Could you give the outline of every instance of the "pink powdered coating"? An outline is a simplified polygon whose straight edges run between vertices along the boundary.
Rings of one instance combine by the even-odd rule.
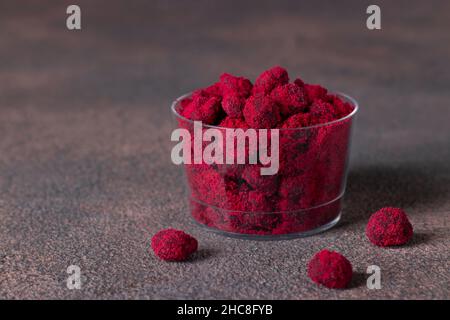
[[[258,95],[249,97],[245,104],[243,112],[244,118],[251,128],[273,128],[277,127],[281,119],[279,105],[274,102],[269,96],[261,95]]]
[[[265,71],[260,75],[258,77],[255,82],[252,90],[253,94],[269,94],[273,89],[277,87],[288,83],[289,79],[288,72],[283,68],[279,66],[276,66],[272,68]]]
[[[311,104],[310,109],[309,116],[310,114],[310,125],[320,124],[323,123],[330,122],[336,119],[336,114],[334,109],[332,105],[329,103],[320,99],[317,99]]]
[[[257,165],[246,165],[242,172],[241,178],[253,189],[263,192],[269,195],[273,194],[277,191],[278,185],[278,179],[279,179],[278,175],[261,175],[261,171],[262,167]]]
[[[227,116],[234,118],[241,118],[243,114],[242,115],[242,111],[246,101],[246,99],[238,94],[233,92],[230,92],[223,96],[222,103],[222,107]]]
[[[221,121],[219,125],[220,127],[229,128],[235,128],[248,129],[249,127],[245,121],[243,119],[239,118],[226,117]]]
[[[192,100],[188,105],[185,101],[185,105],[182,110],[182,115],[187,118],[196,121],[201,121],[206,124],[214,124],[219,114],[220,108],[220,101],[218,97],[212,96],[205,96],[201,94],[197,95],[193,96]]]
[[[321,99],[325,97],[327,93],[327,89],[326,89],[319,85],[308,84],[304,84],[304,88],[306,92],[306,96],[308,97],[309,102],[313,103],[312,102],[318,99]]]
[[[373,244],[383,247],[403,245],[410,241],[413,235],[413,228],[405,212],[401,208],[385,207],[374,213],[370,218],[366,228],[366,235]]]
[[[312,122],[310,113],[298,113],[291,116],[284,121],[282,125],[282,128],[286,129],[287,128],[300,128],[309,126]]]
[[[225,73],[220,76],[220,80],[219,84],[222,91],[222,97],[230,93],[235,93],[244,98],[247,98],[251,93],[253,85],[249,80],[243,77],[237,77],[227,73]]]
[[[333,106],[334,110],[333,114],[334,114],[337,119],[342,118],[346,116],[352,112],[353,111],[353,107],[350,103],[345,102],[337,96],[335,95],[327,95],[325,99],[326,100]]]
[[[214,97],[220,101],[222,98],[222,90],[219,82],[216,83],[205,88],[201,88],[194,91],[193,92],[191,96],[192,100],[195,100],[201,97],[208,98]]]
[[[310,261],[308,265],[308,275],[312,281],[330,288],[335,288],[339,289],[346,288],[349,284],[352,278],[352,265],[344,256],[337,252],[331,251],[325,249],[317,253]]]
[[[295,84],[288,83],[284,85],[277,87],[273,89],[270,95],[273,101],[279,105],[281,114],[285,117],[307,110],[308,104],[306,93],[304,89]]]
[[[151,246],[156,256],[163,260],[170,261],[183,261],[187,259],[190,255],[196,251],[198,247],[198,243],[196,239],[188,234],[180,230],[169,228],[160,231],[153,236],[151,240]]]
[[[200,114],[212,124],[224,128],[280,128],[279,134],[280,160],[278,174],[271,176],[258,175],[262,163],[250,164],[213,164],[185,165],[187,179],[191,195],[191,213],[197,221],[212,228],[233,233],[257,235],[278,235],[308,231],[315,229],[332,222],[339,216],[341,208],[341,198],[346,167],[351,123],[351,117],[331,124],[326,123],[345,117],[354,110],[354,106],[342,100],[339,96],[328,94],[326,89],[318,85],[305,84],[303,80],[297,78],[291,85],[286,70],[280,67],[275,67],[262,73],[252,87],[250,80],[223,73],[219,82],[207,88],[195,91],[192,97],[180,101],[181,114],[192,121]],[[245,158],[257,154],[258,149],[253,149],[246,145]],[[192,131],[192,123],[179,119],[179,126]],[[224,140],[224,151],[227,146]]]

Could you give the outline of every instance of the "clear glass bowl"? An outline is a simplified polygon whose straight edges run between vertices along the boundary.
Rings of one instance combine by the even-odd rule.
[[[279,170],[277,174],[269,176],[254,175],[260,166],[256,164],[184,164],[191,214],[196,222],[212,231],[225,235],[246,238],[267,240],[308,236],[329,229],[339,221],[341,214],[342,201],[345,189],[351,138],[351,131],[353,119],[358,109],[357,101],[343,93],[333,93],[354,107],[353,111],[345,117],[331,122],[307,127],[291,129],[279,129]],[[179,113],[181,100],[190,96],[187,94],[174,101],[171,108],[179,127],[189,130],[193,134],[194,122],[184,117]],[[203,124],[202,129],[214,128],[225,131],[226,128]],[[246,148],[246,155],[253,151]]]

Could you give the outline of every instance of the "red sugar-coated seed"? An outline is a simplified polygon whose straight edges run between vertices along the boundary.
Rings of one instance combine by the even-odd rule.
[[[290,117],[285,120],[282,125],[282,128],[300,128],[309,126],[311,123],[311,115],[308,113],[297,113]]]
[[[353,108],[349,103],[345,102],[337,96],[335,95],[327,95],[326,99],[329,103],[333,105],[334,109],[334,113],[336,117],[336,118],[340,118],[344,117],[349,114],[353,111]]]
[[[192,102],[192,99],[185,99],[183,100],[181,105],[182,107],[180,111],[181,115],[188,119],[193,120],[192,117],[192,113],[195,108],[195,107]]]
[[[237,118],[241,118],[242,116],[242,110],[245,104],[246,99],[238,94],[234,92],[230,92],[225,95],[222,100],[222,107],[226,114],[230,117]]]
[[[300,87],[295,84],[290,83],[285,85],[279,86],[273,89],[271,93],[271,97],[280,107],[280,111],[283,116],[289,116],[306,110],[308,106],[307,98],[304,90]]]
[[[182,115],[189,119],[196,121],[201,121],[206,124],[214,124],[219,114],[221,108],[219,99],[215,97],[207,97],[200,94],[193,96],[192,102],[184,108],[183,107]]]
[[[245,207],[245,211],[256,212],[272,212],[274,211],[274,207],[269,194],[259,191],[253,190],[255,191],[249,191],[247,194],[247,204]]]
[[[151,246],[156,256],[163,260],[170,261],[183,261],[187,259],[190,255],[196,251],[198,247],[198,243],[196,239],[188,234],[180,230],[170,228],[168,229],[162,230],[157,233],[152,237],[151,242]]]
[[[374,213],[370,218],[366,228],[366,234],[370,241],[374,244],[381,247],[396,246],[405,244],[413,237],[413,228],[405,212],[401,208],[385,207]]]
[[[300,176],[291,176],[283,177],[280,182],[280,187],[278,192],[281,198],[290,199],[288,200],[297,201],[301,198],[305,191],[303,185],[304,176],[302,175],[298,175]]]
[[[299,78],[298,78],[294,80],[294,84],[300,87],[304,87],[305,84],[303,80]]]
[[[337,252],[331,251],[324,249],[316,254],[310,261],[308,265],[308,275],[312,281],[330,288],[346,288],[352,279],[352,265],[344,256]]]
[[[309,111],[310,119],[310,124],[314,125],[315,124],[320,124],[330,122],[337,119],[334,108],[331,104],[325,101],[319,99],[314,101],[310,107],[310,113]]]
[[[219,82],[205,88],[198,89],[194,91],[193,92],[191,96],[192,99],[196,99],[200,97],[209,98],[213,97],[218,99],[220,101],[222,98],[222,90]]]
[[[308,207],[312,206],[314,200],[317,196],[315,189],[315,185],[310,173],[305,173],[295,176],[286,176],[281,178],[280,180],[278,193],[279,197],[278,207],[280,211],[290,211],[308,208]]]
[[[310,103],[311,103],[317,99],[320,99],[326,96],[327,92],[327,89],[324,88],[319,85],[307,84],[305,84],[304,87],[307,96]]]
[[[227,181],[227,190],[233,189],[230,181],[228,180],[234,180],[234,182],[241,181],[241,177],[243,169],[244,169],[245,165],[239,164],[217,164],[215,169],[223,178],[223,179]],[[241,189],[243,186],[243,184],[240,184],[237,189]]]
[[[209,96],[214,96],[218,98],[221,98],[222,96],[222,88],[220,82],[216,82],[216,83],[210,86],[203,89],[205,94]]]
[[[249,184],[251,188],[271,195],[277,192],[278,184],[278,175],[261,175],[261,166],[255,165],[246,165],[242,173],[242,178]]]
[[[220,86],[222,91],[222,95],[225,96],[231,93],[236,94],[244,98],[248,97],[250,94],[252,89],[252,85],[250,81],[243,77],[237,77],[227,73],[225,73],[220,76]]]
[[[229,226],[232,231],[241,233],[250,234],[265,234],[273,232],[281,222],[281,217],[279,214],[265,213],[264,214],[258,213],[253,213],[248,212],[244,213],[230,213]]]
[[[220,127],[231,128],[240,128],[245,130],[249,128],[249,127],[245,121],[243,119],[239,118],[226,117],[221,121],[219,125]]]
[[[262,95],[258,95],[249,97],[246,102],[243,111],[244,119],[250,127],[255,128],[264,128],[268,129],[276,127],[280,121],[281,117],[280,116],[279,107],[270,97]]]
[[[182,99],[180,103],[182,111],[183,109],[184,111],[184,107],[185,109],[190,103],[191,105],[192,99],[190,98],[186,98]]]
[[[252,91],[254,95],[263,93],[264,94],[269,94],[274,88],[288,83],[289,79],[288,72],[283,68],[279,66],[276,66],[272,68],[265,71],[260,75],[259,75],[254,84]]]
[[[227,203],[225,203],[222,207],[228,210],[246,211],[248,207],[248,194],[249,190],[248,187],[242,184],[238,184],[236,189],[231,189],[227,190],[226,197],[227,195]]]

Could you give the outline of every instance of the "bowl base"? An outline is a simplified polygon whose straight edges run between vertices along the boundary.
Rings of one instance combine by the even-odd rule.
[[[214,233],[224,236],[232,238],[243,239],[248,240],[269,241],[284,240],[288,240],[312,236],[321,233],[330,229],[336,225],[340,221],[341,217],[341,211],[339,211],[339,214],[331,221],[317,228],[311,230],[300,232],[289,233],[285,234],[265,235],[246,234],[230,232],[207,226],[199,222],[193,217],[193,221],[202,228]]]

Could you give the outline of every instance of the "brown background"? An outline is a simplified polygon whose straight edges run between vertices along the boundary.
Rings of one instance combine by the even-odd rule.
[[[270,299],[363,298],[449,298],[450,126],[449,58],[450,54],[450,3],[446,1],[377,1],[382,9],[382,31],[368,31],[365,26],[367,1],[96,1],[78,0],[82,10],[82,31],[70,32],[65,27],[67,1],[0,1],[0,298],[266,298]],[[168,107],[171,100],[183,93],[212,82],[224,71],[255,78],[260,71],[275,64],[283,65],[295,76],[350,94],[360,102],[361,110],[357,119],[343,220],[338,227],[314,237],[289,241],[261,242],[230,239],[205,232],[190,221],[183,191],[181,170],[170,162],[170,135],[173,125]],[[385,205],[401,206],[408,212],[415,228],[415,237],[409,245],[394,249],[375,248],[364,237],[364,227],[371,212]],[[310,282],[305,273],[305,265],[313,253],[325,247],[341,251],[352,261],[356,274],[350,289],[340,291],[323,289]],[[190,262],[177,264],[161,262],[148,252],[149,239],[157,230],[170,226],[184,229],[200,239],[200,251]],[[80,265],[84,278],[83,289],[71,291],[65,287],[66,269],[71,264]],[[365,283],[365,270],[372,263],[382,268],[382,290],[367,290]]]

